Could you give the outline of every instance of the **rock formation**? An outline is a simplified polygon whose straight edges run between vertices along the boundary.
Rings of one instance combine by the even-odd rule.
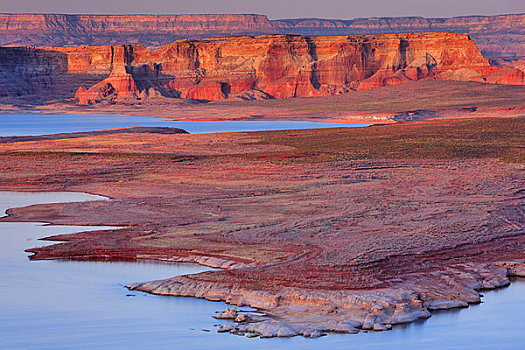
[[[362,330],[384,331],[391,329],[393,325],[411,322],[432,316],[430,311],[464,307],[481,302],[480,291],[502,287],[510,284],[509,277],[518,276],[525,277],[525,264],[513,262],[499,262],[491,264],[476,263],[460,264],[447,268],[439,274],[435,272],[425,278],[434,282],[426,285],[421,285],[422,275],[414,275],[404,288],[375,289],[371,290],[331,290],[284,288],[275,293],[228,285],[220,282],[214,283],[199,281],[197,276],[182,276],[163,280],[141,283],[135,283],[126,287],[131,290],[137,290],[160,295],[193,297],[216,301],[221,300],[233,305],[255,307],[264,312],[263,316],[238,312],[235,306],[217,314],[215,318],[221,320],[233,320],[236,324],[226,324],[217,329],[218,333],[227,332],[240,335],[258,335],[262,337],[290,337],[300,335],[311,338],[315,338],[327,333],[344,333],[355,334]]]
[[[94,45],[143,44],[147,46],[160,46],[183,38],[201,38],[213,36],[223,36],[235,34],[257,34],[276,33],[267,17],[262,15],[228,15],[222,14],[200,15],[76,15],[54,14],[0,14],[0,45],[22,46],[29,45],[39,46]]]
[[[0,47],[0,97],[33,94],[40,90],[56,85],[58,77],[67,73],[68,69],[67,56],[52,51],[36,50],[29,48],[4,48]]]
[[[272,21],[273,25],[281,33],[309,35],[334,35],[392,33],[419,32],[453,32],[468,33],[485,55],[491,56],[510,55],[525,56],[525,14],[509,14],[494,16],[465,16],[449,18],[399,17],[389,18],[363,18],[348,20],[318,19],[287,19]]]
[[[38,14],[0,14],[0,45],[21,46],[29,45],[40,46],[141,44],[150,47],[158,47],[182,39],[199,39],[231,35],[293,34],[304,35],[342,35],[423,32],[458,32],[470,34],[483,53],[489,55],[525,55],[525,14],[517,14],[493,16],[472,16],[445,18],[402,17],[392,18],[363,18],[347,20],[319,19],[293,19],[271,20],[262,15],[129,15],[122,16],[88,15]]]
[[[136,103],[154,96],[175,97],[203,100],[219,100],[228,98],[253,99],[325,96],[424,79],[460,80],[504,84],[524,84],[524,73],[516,68],[490,65],[467,34],[454,33],[414,33],[374,35],[317,37],[284,35],[246,36],[200,40],[180,40],[152,51],[141,45],[97,46],[34,48],[1,48],[0,53],[0,92],[5,96],[53,94],[64,98],[75,97],[80,104],[104,103]]]
[[[85,71],[98,70],[102,67],[110,71],[109,77],[91,88],[79,90],[76,96],[81,104],[120,97],[138,96],[144,91],[152,91],[165,96],[207,100],[219,100],[245,93],[250,98],[274,97],[281,98],[319,96],[331,95],[424,79],[440,79],[469,80],[505,84],[523,84],[523,72],[509,67],[502,69],[490,66],[467,35],[452,33],[428,33],[424,34],[399,34],[341,37],[312,37],[279,35],[210,39],[199,41],[178,41],[151,52],[143,46],[123,46],[107,48],[111,55],[94,54],[93,58],[88,54],[92,66],[85,66],[84,61],[77,62],[79,54],[75,49],[70,68]],[[70,56],[68,48],[56,49]]]

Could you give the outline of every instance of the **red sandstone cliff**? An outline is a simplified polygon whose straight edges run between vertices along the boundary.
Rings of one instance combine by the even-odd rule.
[[[177,40],[191,37],[196,38],[237,34],[261,34],[274,32],[272,25],[266,16],[258,15],[226,15],[222,14],[210,15],[76,15],[54,14],[0,14],[0,45],[21,46],[31,45],[36,46],[93,45],[140,44],[147,46],[160,46]]]
[[[8,93],[14,85],[38,87],[38,80],[44,81],[43,90],[54,89],[67,97],[75,96],[80,103],[140,101],[153,95],[159,96],[209,100],[217,100],[237,96],[248,98],[267,97],[283,98],[331,95],[424,79],[452,79],[507,84],[524,84],[523,72],[511,67],[490,66],[468,35],[453,33],[413,33],[357,36],[308,37],[304,36],[270,35],[256,37],[246,36],[201,40],[184,40],[175,42],[152,51],[141,45],[58,47],[32,49],[3,48],[0,52],[0,81],[0,90]],[[19,51],[26,56],[12,59]]]
[[[34,94],[41,90],[55,86],[59,77],[68,73],[68,69],[67,56],[53,51],[35,50],[31,48],[4,48],[0,47],[0,97]]]
[[[217,100],[252,91],[259,91],[276,98],[302,97],[330,95],[423,79],[448,79],[510,84],[523,84],[523,72],[515,69],[490,66],[468,35],[452,33],[415,33],[362,36],[309,37],[276,35],[256,37],[248,36],[197,41],[178,41],[151,52],[143,46],[128,46],[97,48],[93,51],[80,50],[69,48],[54,48],[68,55],[70,71],[84,72],[92,70],[109,74],[108,78],[88,90],[82,90],[76,95],[80,102],[85,103],[106,99],[109,85],[115,89],[111,95],[112,101],[119,96],[134,96],[140,99],[143,91],[155,91],[162,95],[196,99]]]
[[[93,45],[141,44],[150,47],[158,47],[180,39],[198,39],[222,36],[247,34],[252,35],[273,34],[328,35],[342,35],[423,32],[456,32],[469,33],[484,54],[493,55],[512,54],[525,56],[525,14],[517,14],[493,16],[472,16],[445,18],[402,17],[392,18],[365,18],[346,20],[315,19],[293,19],[271,20],[261,15],[81,15],[44,14],[0,14],[0,45],[19,46],[31,45],[38,46]]]
[[[485,55],[491,56],[510,55],[525,56],[525,14],[509,14],[493,16],[467,16],[447,18],[400,17],[388,18],[363,18],[348,20],[318,19],[286,19],[272,21],[272,25],[278,32],[283,33],[310,35],[336,35],[390,33],[421,32],[453,32],[468,33]]]

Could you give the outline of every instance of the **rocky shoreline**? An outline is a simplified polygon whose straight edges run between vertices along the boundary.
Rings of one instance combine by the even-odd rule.
[[[55,203],[10,209],[7,217],[0,220],[100,226],[117,225],[121,230],[105,230],[47,237],[62,243],[28,250],[35,253],[30,259],[150,259],[193,262],[220,269],[166,280],[129,285],[130,289],[164,295],[185,296],[254,307],[263,314],[229,311],[216,315],[231,320],[220,331],[263,337],[318,336],[326,333],[388,330],[393,325],[429,317],[432,310],[463,307],[480,302],[480,291],[508,285],[510,276],[525,276],[525,225],[524,198],[523,118],[481,118],[415,122],[370,127],[195,135],[142,132],[85,135],[81,137],[60,136],[33,140],[14,140],[0,145],[0,189],[15,191],[74,191],[103,195],[113,200],[78,203]]]
[[[485,264],[479,263],[459,264],[434,273],[433,277],[443,282],[439,284],[419,283],[417,275],[411,281],[399,288],[346,291],[320,290],[310,290],[295,288],[285,288],[276,293],[252,290],[238,286],[230,286],[220,283],[200,281],[189,276],[181,276],[168,279],[127,285],[128,289],[159,295],[200,298],[212,301],[222,301],[232,305],[253,307],[261,311],[263,315],[256,315],[250,312],[239,312],[235,306],[216,315],[215,318],[234,321],[234,323],[223,324],[217,331],[252,337],[259,336],[264,338],[301,336],[313,338],[330,333],[344,333],[353,334],[363,331],[381,331],[390,330],[394,325],[412,322],[421,319],[431,317],[431,311],[465,307],[481,302],[481,291],[499,288],[510,284],[509,277],[525,277],[525,262],[498,262]]]

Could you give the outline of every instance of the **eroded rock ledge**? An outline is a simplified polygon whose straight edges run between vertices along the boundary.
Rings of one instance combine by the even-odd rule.
[[[198,255],[190,255],[188,256],[184,256],[182,257],[176,256],[168,258],[162,258],[156,257],[153,259],[162,261],[184,263],[196,263],[203,266],[220,269],[236,269],[254,265],[245,263],[227,260],[215,257],[204,256]],[[151,256],[147,255],[138,255],[137,258],[140,259],[151,259]]]
[[[87,15],[43,14],[0,14],[0,45],[17,45],[24,44],[37,46],[90,45],[110,45],[126,43],[141,43],[150,47],[157,47],[177,39],[191,38],[193,39],[229,35],[249,34],[254,35],[279,33],[286,34],[319,35],[342,35],[372,33],[455,31],[469,33],[485,53],[496,54],[505,53],[519,55],[525,54],[525,48],[523,44],[525,14],[514,14],[491,16],[466,16],[446,18],[398,17],[343,19],[304,18],[300,19],[269,19],[264,15],[235,14],[159,15]]]
[[[199,280],[197,276],[183,276],[149,282],[130,284],[127,288],[159,295],[179,296],[200,298],[212,301],[223,301],[232,305],[253,307],[259,309],[263,314],[241,313],[234,307],[216,315],[216,319],[229,319],[236,323],[222,325],[217,331],[250,336],[259,335],[263,337],[290,337],[300,335],[307,337],[316,337],[329,333],[357,333],[362,330],[384,331],[396,324],[406,323],[431,316],[430,311],[463,307],[480,302],[480,291],[502,287],[510,284],[509,277],[516,276],[525,277],[525,262],[497,262],[495,263],[469,263],[457,264],[432,273],[424,278],[418,275],[410,275],[396,288],[364,290],[311,290],[296,288],[283,288],[277,293],[260,290],[255,290],[213,282]]]

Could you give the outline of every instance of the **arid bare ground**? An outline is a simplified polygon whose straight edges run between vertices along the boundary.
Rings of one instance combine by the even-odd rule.
[[[10,210],[4,221],[41,221],[59,224],[118,225],[126,229],[57,236],[48,239],[67,242],[33,250],[35,259],[78,258],[161,259],[171,261],[194,261],[224,270],[133,285],[129,288],[160,294],[190,296],[261,308],[265,316],[227,312],[218,316],[237,319],[237,325],[220,330],[269,336],[318,336],[325,332],[356,332],[362,329],[387,330],[391,325],[430,316],[429,310],[463,306],[480,301],[479,290],[507,285],[511,275],[525,275],[525,118],[484,118],[417,122],[359,128],[193,135],[131,132],[26,140],[5,139],[0,144],[0,190],[83,191],[112,197],[112,201],[40,205]]]

